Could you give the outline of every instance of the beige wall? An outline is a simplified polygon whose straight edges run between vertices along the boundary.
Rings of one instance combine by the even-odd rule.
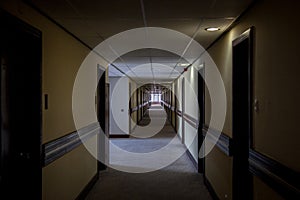
[[[190,67],[184,74],[174,81],[173,85],[175,94],[179,104],[177,105],[178,109],[182,111],[182,81],[184,77],[184,86],[185,96],[184,94],[185,99],[184,103],[185,113],[194,118],[198,120],[199,116],[199,108],[197,99],[198,91],[198,72],[195,67]],[[197,163],[198,161],[198,153],[197,130],[187,122],[185,120],[184,125],[184,143],[187,148],[194,158]],[[181,139],[182,137],[182,118],[178,116],[178,131],[177,133]]]
[[[248,28],[254,26],[255,30],[254,45],[254,98],[258,99],[259,103],[259,112],[255,113],[253,117],[254,124],[253,137],[254,149],[259,152],[266,155],[295,170],[300,172],[300,164],[297,160],[300,156],[299,142],[300,136],[299,134],[300,130],[298,123],[300,116],[299,101],[300,103],[300,86],[297,82],[299,74],[299,55],[298,55],[300,28],[289,29],[299,23],[299,10],[294,1],[287,1],[283,2],[266,0],[268,1],[260,1],[243,16],[238,24],[214,45],[209,49],[209,53],[218,67],[223,78],[227,94],[227,113],[226,120],[223,132],[231,137],[232,135],[232,110],[231,106],[232,102],[231,96],[232,92],[232,41],[236,38]],[[220,184],[221,180],[216,174],[221,174],[222,170],[226,173],[231,173],[221,168],[215,168],[215,171],[207,171],[206,175],[210,181],[217,183],[214,186],[219,196],[222,197],[227,184]],[[264,191],[269,194],[267,196],[274,199],[276,195],[268,186],[261,184],[256,177],[254,183],[255,199],[264,199],[256,194],[264,195]],[[207,165],[223,165],[228,162],[231,158],[223,159],[223,155],[216,155],[212,152],[209,156]],[[209,117],[210,103],[206,104],[206,116]],[[226,182],[231,184],[231,176],[226,176],[228,180]],[[206,90],[206,101],[209,98]]]
[[[182,110],[182,79],[183,77],[182,76],[180,77],[176,80],[174,84],[175,88],[175,93],[178,100],[177,110],[178,108],[181,112]],[[178,122],[178,129],[177,133],[180,138],[182,138],[182,117],[179,117],[177,118]]]
[[[255,30],[254,71],[254,98],[258,99],[259,103],[260,111],[254,114],[254,145],[256,150],[269,156],[298,171],[300,170],[300,163],[295,161],[294,157],[300,157],[300,151],[297,147],[297,142],[300,137],[299,135],[300,129],[297,123],[299,119],[300,115],[298,103],[300,99],[299,91],[300,87],[297,83],[298,73],[300,71],[298,66],[300,61],[297,53],[299,43],[297,39],[300,33],[299,29],[288,31],[290,25],[297,24],[298,20],[294,13],[298,13],[294,5],[286,3],[276,3],[272,1],[265,1],[256,5],[246,16],[242,18],[241,22],[235,27],[222,39],[215,45],[209,51],[220,70],[226,86],[228,105],[227,122],[223,131],[231,135],[232,130],[231,125],[231,77],[232,65],[231,42],[249,27],[254,26]],[[275,19],[277,23],[269,23]]]
[[[42,86],[43,94],[49,94],[49,110],[43,110],[43,128],[42,141],[44,143],[62,136],[71,132],[75,131],[72,113],[72,93],[73,85],[77,71],[81,63],[90,50],[84,46],[57,26],[23,3],[13,0],[11,1],[1,2],[1,7],[31,25],[42,31],[42,49],[43,53],[42,58]],[[43,168],[43,199],[74,199],[81,191],[92,177],[96,174],[97,162],[82,145],[71,152],[47,166]],[[94,137],[88,143],[95,143]]]
[[[51,200],[56,199],[67,199],[74,200],[96,173],[95,165],[90,164],[96,162],[93,156],[89,154],[89,153],[83,145],[81,146],[75,149],[61,158],[50,164],[43,169],[43,199],[47,199]],[[96,140],[96,137],[92,138]]]
[[[172,107],[176,108],[175,107],[176,103],[174,102],[177,101],[177,98],[175,94],[175,85],[173,82],[171,86],[172,90],[172,94],[171,92],[172,96]],[[176,120],[177,116],[176,112],[172,112],[172,119],[171,117],[173,128],[174,126],[176,130],[175,124],[176,126]]]
[[[284,198],[280,196],[273,190],[271,188],[258,178],[254,176],[253,179],[254,186],[253,191],[253,199],[256,200],[263,200],[267,199],[278,200],[284,200]]]
[[[205,158],[205,173],[206,177],[214,189],[220,199],[232,199],[232,158],[227,157],[226,155],[215,146],[212,150]],[[206,143],[206,146],[212,145]]]
[[[198,120],[199,116],[199,112],[198,99],[198,71],[194,68],[196,67],[190,67],[187,72],[184,73],[185,83],[185,96],[184,94],[185,100],[185,114],[187,114],[193,118]],[[198,161],[198,139],[197,141],[198,133],[197,135],[198,130],[192,126],[186,121],[184,123],[185,144],[188,148],[188,149],[194,158],[197,163]]]

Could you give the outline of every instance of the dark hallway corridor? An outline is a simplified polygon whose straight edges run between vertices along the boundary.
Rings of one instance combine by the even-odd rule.
[[[299,60],[300,32],[300,1],[241,0],[112,0],[108,1],[80,0],[0,0],[0,124],[0,199],[61,200],[105,199],[117,200],[162,199],[196,200],[200,199],[229,200],[270,200],[300,199],[300,107]]]
[[[169,200],[182,199],[196,199],[207,200],[212,199],[207,189],[204,185],[202,175],[197,173],[197,171],[187,154],[185,153],[180,158],[170,165],[157,171],[145,173],[128,173],[115,170],[111,168],[100,172],[99,179],[87,197],[88,200],[104,199],[107,200],[119,199],[126,200],[137,200],[142,199],[146,200],[161,199]],[[157,150],[168,144],[173,137],[178,137],[168,120],[163,128],[159,133],[152,137],[144,139],[131,137],[129,138],[111,139],[111,142],[123,149],[132,152],[148,152]],[[156,118],[160,118],[163,113],[162,107],[157,105],[150,107],[150,111],[156,112]],[[149,123],[149,115],[146,114],[144,118],[141,120],[140,125],[145,125]],[[179,141],[178,146],[172,148],[183,148]]]

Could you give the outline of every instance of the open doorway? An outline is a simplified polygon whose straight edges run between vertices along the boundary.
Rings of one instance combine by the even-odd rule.
[[[7,13],[0,10],[1,32],[0,31],[1,81],[1,118],[0,147],[1,153],[0,166],[1,168],[0,173],[0,200],[8,196],[12,199],[41,199],[42,174],[41,155],[42,155],[41,148],[42,111],[41,91],[41,58],[42,54],[41,47],[41,32]],[[8,192],[10,191],[18,191],[16,192]]]

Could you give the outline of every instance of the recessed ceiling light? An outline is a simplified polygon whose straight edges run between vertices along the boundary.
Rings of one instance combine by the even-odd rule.
[[[188,63],[180,63],[179,66],[184,67],[188,66],[190,64]]]
[[[207,31],[212,32],[220,30],[220,28],[213,27],[209,27],[204,29]]]

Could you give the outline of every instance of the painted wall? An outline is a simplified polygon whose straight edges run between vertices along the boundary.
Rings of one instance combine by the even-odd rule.
[[[181,111],[182,111],[182,77],[180,77],[175,81],[174,86],[175,84],[175,90],[176,96],[178,100],[178,102],[177,109]],[[182,138],[182,117],[177,116],[178,127],[178,131],[177,133],[180,138]]]
[[[45,168],[43,170],[43,199],[50,199],[48,200],[57,199],[67,199],[74,200],[96,173],[95,159],[87,150],[82,144],[81,146],[75,149],[71,152],[67,154],[63,157],[50,164]],[[93,142],[97,137],[93,137],[89,142]]]
[[[185,113],[193,118],[198,120],[199,116],[199,109],[197,96],[198,94],[198,72],[194,67],[190,67],[187,72],[184,73],[185,85]],[[197,130],[188,123],[185,120],[184,128],[185,140],[185,144],[188,148],[188,149],[194,158],[197,163],[198,161],[198,149]]]
[[[289,29],[299,23],[299,8],[294,1],[283,2],[266,0],[257,2],[241,19],[237,25],[209,49],[209,53],[220,70],[225,86],[227,94],[227,113],[226,120],[223,132],[231,137],[232,135],[232,94],[232,41],[236,38],[248,28],[254,26],[255,30],[254,45],[254,96],[259,102],[259,112],[255,112],[253,118],[253,142],[255,150],[297,171],[300,171],[300,164],[297,160],[300,156],[299,142],[300,136],[299,134],[300,130],[298,123],[300,115],[300,110],[298,102],[300,101],[300,86],[297,82],[300,70],[298,66],[300,61],[297,53],[299,48],[299,39],[300,29]],[[207,170],[206,175],[213,185],[220,199],[224,199],[225,192],[231,198],[231,188],[223,182],[231,183],[231,170],[230,158],[221,153],[216,153],[214,149],[207,158],[206,166],[212,166],[219,165],[212,170]],[[278,194],[266,185],[265,185],[256,177],[254,177],[254,199],[278,199]],[[209,123],[210,109],[209,101],[206,101],[206,125]],[[208,91],[206,91],[206,100],[208,100],[209,96]]]
[[[193,67],[192,67],[180,77],[173,83],[174,91],[178,100],[177,108],[182,111],[183,106],[182,97],[182,79],[185,82],[184,87],[185,94],[184,97],[184,112],[188,115],[198,120],[199,116],[198,103],[197,99],[198,91],[198,71]],[[198,161],[198,152],[197,130],[185,121],[184,124],[184,143],[194,158],[197,163]],[[177,133],[181,139],[182,137],[182,117],[177,117],[178,127],[178,131]]]
[[[126,77],[109,77],[110,87],[110,106],[111,110],[110,111],[110,134],[129,134],[129,116],[128,112],[129,108],[129,79]]]
[[[42,52],[43,50],[42,59],[42,86],[43,94],[49,94],[49,110],[42,110],[43,122],[42,142],[44,143],[65,135],[75,130],[72,113],[72,92],[74,80],[81,63],[85,57],[89,53],[89,49],[84,46],[67,33],[34,10],[20,1],[13,0],[11,1],[1,1],[1,7],[22,20],[42,31]],[[83,146],[81,146],[43,168],[43,199],[74,199],[82,190],[96,173],[97,166],[97,162]],[[93,148],[91,150],[96,150],[96,141],[93,136],[89,142]],[[82,122],[82,127],[93,122],[88,118]]]
[[[177,99],[175,95],[175,86],[173,85],[175,85],[173,82],[171,86],[172,90],[172,107],[174,107],[175,109],[176,102],[175,102]],[[175,127],[175,130],[177,130],[175,126],[176,126],[176,120],[177,116],[176,112],[172,112],[172,117],[171,119],[173,127]],[[177,103],[178,105],[178,102]]]
[[[214,147],[211,151],[205,158],[205,175],[208,180],[214,189],[220,199],[232,199],[232,157],[229,157],[224,154],[218,147]],[[205,147],[211,145],[209,141],[205,144]]]

